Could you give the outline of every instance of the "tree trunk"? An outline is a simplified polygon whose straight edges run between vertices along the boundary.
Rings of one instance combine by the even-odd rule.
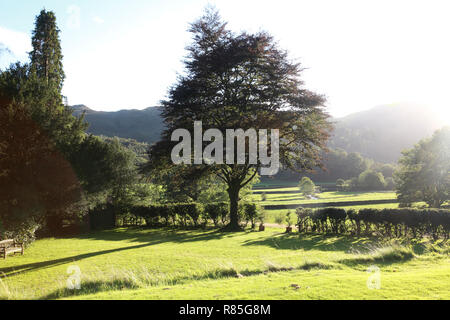
[[[230,221],[228,225],[225,229],[232,231],[237,231],[241,229],[239,223],[238,205],[239,203],[239,195],[240,189],[238,185],[234,185],[236,186],[229,186],[228,191],[229,198],[230,202]]]

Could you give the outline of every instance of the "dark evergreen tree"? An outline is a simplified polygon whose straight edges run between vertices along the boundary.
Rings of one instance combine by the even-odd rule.
[[[63,69],[62,56],[59,34],[60,31],[57,26],[55,14],[51,11],[46,11],[44,8],[36,18],[35,23],[35,28],[32,35],[32,45],[33,49],[30,53],[31,67],[32,72],[35,72],[38,77],[44,79],[49,86],[53,86],[60,91],[62,88],[65,75]]]
[[[33,50],[30,54],[31,64],[22,65],[18,63],[0,73],[0,118],[1,122],[0,141],[0,210],[5,217],[1,217],[3,222],[9,221],[3,230],[10,230],[33,221],[39,225],[46,225],[52,234],[60,233],[63,220],[75,220],[75,215],[91,205],[93,198],[106,199],[108,192],[118,202],[128,184],[136,177],[133,159],[115,143],[109,144],[99,139],[88,137],[85,132],[87,126],[82,115],[78,118],[72,115],[72,109],[62,103],[63,99],[61,92],[64,76],[61,51],[55,17],[54,13],[43,10],[36,19],[36,27],[33,33]]]

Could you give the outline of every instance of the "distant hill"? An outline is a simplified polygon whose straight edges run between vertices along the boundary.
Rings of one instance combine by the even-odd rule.
[[[350,152],[359,152],[364,156],[380,162],[396,162],[404,149],[410,148],[421,139],[430,136],[437,129],[441,128],[444,124],[443,118],[422,106],[407,104],[380,105],[369,110],[351,114],[342,118],[333,119],[335,129],[329,143],[330,148],[340,148]],[[133,139],[151,144],[158,141],[164,126],[161,116],[161,107],[150,107],[143,110],[123,110],[115,112],[105,112],[95,111],[83,105],[73,106],[75,115],[80,115],[84,110],[86,114],[86,120],[90,125],[87,131],[96,135],[113,136]]]
[[[150,107],[143,110],[124,110],[113,112],[105,112],[93,110],[84,105],[76,105],[71,107],[74,109],[74,115],[78,116],[85,112],[85,120],[89,123],[88,132],[97,135],[102,135],[112,137],[116,136],[118,137],[134,139],[141,142],[145,142],[151,144],[159,140],[162,131],[164,126],[161,116],[161,107]]]
[[[349,152],[359,152],[364,156],[382,162],[396,162],[401,155],[402,150],[410,148],[421,139],[431,136],[434,131],[444,126],[444,119],[430,109],[420,105],[406,104],[380,105],[366,111],[351,114],[342,118],[334,119],[335,125],[335,129],[329,144],[330,148],[341,148]]]

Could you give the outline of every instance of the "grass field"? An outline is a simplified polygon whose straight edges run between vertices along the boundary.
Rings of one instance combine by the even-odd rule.
[[[396,243],[373,239],[337,236],[285,234],[281,228],[269,227],[263,232],[222,233],[215,230],[186,230],[123,228],[93,233],[72,238],[38,240],[27,249],[24,256],[10,257],[6,260],[0,260],[0,299],[259,299],[450,299],[450,252],[448,244],[423,241],[419,243]],[[280,188],[258,189],[277,193],[267,194],[267,201],[261,201],[261,194],[252,194],[252,200],[262,205],[275,204],[297,204],[390,199],[395,198],[394,192],[323,192],[317,200],[306,199],[299,193],[295,187]],[[375,275],[367,271],[374,266],[379,269],[381,289],[369,289],[367,283],[369,277]],[[78,291],[67,289],[67,281],[75,276],[74,270],[80,270],[81,287]],[[287,209],[266,210],[266,223],[274,223],[276,216],[285,216]],[[375,205],[344,206],[345,209],[380,208],[396,208],[397,203]]]
[[[266,201],[261,201],[261,194],[252,194],[252,201],[259,201],[260,205],[273,205],[304,204],[316,203],[335,202],[361,201],[374,200],[383,200],[390,199],[395,200],[396,196],[394,192],[343,192],[333,191],[331,192],[325,192],[314,195],[319,199],[315,200],[308,199],[299,193],[284,193],[280,192],[275,194],[266,194]],[[287,188],[291,190],[296,188]]]
[[[293,187],[297,187],[299,183],[298,181],[286,181],[275,179],[274,180],[270,180],[258,183],[254,185],[254,189],[261,189],[276,188]],[[335,186],[335,182],[316,182],[317,187],[318,186],[324,186],[324,187],[328,186],[333,187]]]
[[[214,230],[190,231],[159,229],[121,229],[98,232],[74,238],[38,240],[26,249],[24,256],[10,257],[6,260],[0,260],[0,298],[5,299],[52,299],[63,298],[86,299],[380,299],[450,299],[450,262],[448,246],[422,243],[400,246],[372,239],[315,235],[283,234],[281,229],[267,228],[265,232],[220,233]],[[69,266],[77,266],[81,272],[81,290],[66,290]],[[381,289],[368,289],[366,282],[370,274],[366,269],[374,264],[380,269]]]
[[[315,195],[318,199],[313,200],[305,198],[299,191],[297,187],[287,187],[283,188],[278,188],[254,189],[255,193],[251,195],[251,200],[262,206],[275,205],[292,205],[294,204],[300,206],[303,204],[318,204],[330,202],[343,202],[377,200],[395,200],[396,198],[395,192],[390,191],[382,192],[343,192],[335,191],[319,193]],[[295,217],[295,209],[266,209],[266,222],[275,224],[276,216],[285,216],[287,211],[291,211]],[[377,209],[390,208],[398,208],[398,203],[388,203],[386,204],[358,205],[342,206],[342,208],[348,209],[379,208]],[[273,192],[271,193],[266,193],[266,200],[262,202],[262,197],[260,192]]]

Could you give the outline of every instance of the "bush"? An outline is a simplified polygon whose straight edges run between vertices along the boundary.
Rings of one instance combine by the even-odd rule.
[[[210,203],[205,205],[204,211],[208,218],[211,219],[216,227],[218,226],[220,220],[224,217],[226,218],[228,214],[228,203],[224,202],[220,202],[216,203]]]
[[[261,209],[258,214],[257,219],[260,223],[262,225],[264,225],[267,215],[265,210],[263,209]]]
[[[282,224],[284,220],[284,215],[282,213],[278,213],[275,217],[275,219],[274,219],[276,224]]]
[[[244,203],[244,209],[243,207],[244,213],[244,217],[247,223],[250,222],[251,224],[251,228],[254,229],[256,225],[256,220],[258,216],[258,211],[259,211],[255,203]]]
[[[338,191],[344,191],[345,189],[346,183],[344,179],[337,179],[336,183],[335,184],[336,187]]]
[[[285,220],[288,226],[288,227],[292,227],[291,226],[293,223],[293,219],[291,215],[292,214],[290,210],[288,210],[286,214]]]
[[[316,188],[314,183],[311,179],[307,177],[303,177],[299,183],[298,187],[301,193],[305,196],[309,195],[314,194]]]
[[[199,219],[202,211],[199,204],[195,203],[182,203],[178,204],[168,205],[167,207],[171,209],[169,214],[175,221],[177,217],[182,222],[182,226],[187,226],[187,220],[191,220],[194,226],[199,226]]]
[[[114,207],[111,205],[102,205],[104,206],[99,206],[89,211],[89,225],[91,229],[95,230],[112,228],[116,226],[116,220]]]
[[[297,219],[297,227],[299,231],[300,232],[307,232],[311,215],[312,215],[312,209],[300,207],[296,209]]]
[[[326,208],[324,209],[323,209],[329,220],[331,227],[332,232],[336,233],[336,234],[340,233],[344,233],[346,229],[345,227],[345,223],[347,215],[345,209],[335,208]]]
[[[7,239],[13,239],[19,242],[21,242],[27,245],[31,243],[35,240],[36,236],[36,231],[40,228],[40,224],[32,219],[28,219],[15,223],[8,224],[8,229],[5,228],[4,224],[0,220],[0,241]]]
[[[384,179],[384,177],[382,173],[369,170],[366,170],[359,175],[358,180],[358,187],[365,190],[382,190],[386,188],[386,183]]]

